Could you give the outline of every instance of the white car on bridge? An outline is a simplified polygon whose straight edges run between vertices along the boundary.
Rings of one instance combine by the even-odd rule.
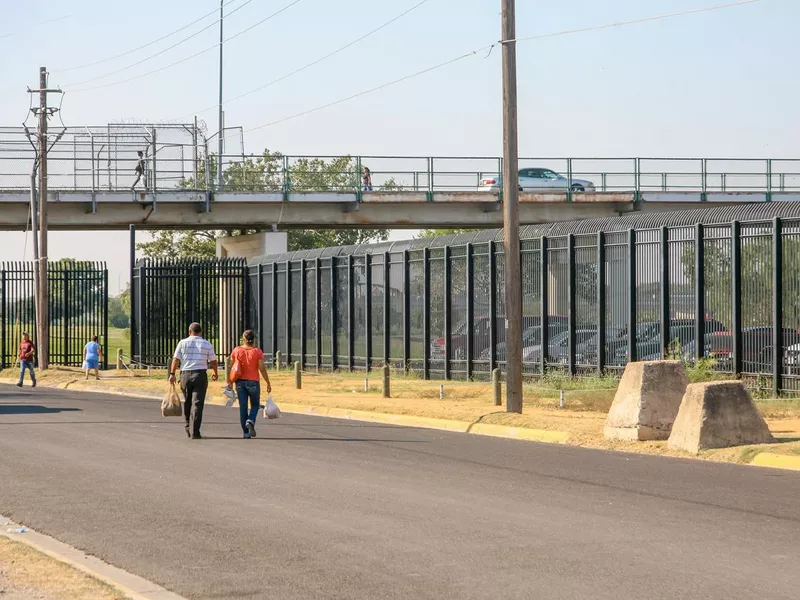
[[[560,191],[569,188],[574,192],[595,191],[595,186],[593,182],[586,180],[565,177],[549,169],[543,168],[524,168],[519,171],[519,190],[532,192],[549,190],[554,191]],[[483,190],[496,191],[502,190],[502,176],[493,176],[480,179],[479,187]]]

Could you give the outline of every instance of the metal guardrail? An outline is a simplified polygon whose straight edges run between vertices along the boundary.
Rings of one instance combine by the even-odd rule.
[[[138,189],[153,192],[181,189],[220,192],[268,192],[284,194],[325,191],[359,193],[366,191],[451,192],[475,192],[487,188],[480,185],[481,180],[502,173],[501,157],[328,156],[309,155],[245,154],[242,138],[238,154],[228,151],[220,158],[208,150],[215,145],[196,124],[154,125],[126,125],[68,128],[50,151],[48,177],[50,190],[92,192],[129,190],[136,178],[137,151],[142,151],[146,162],[145,182]],[[739,193],[800,192],[800,159],[754,158],[715,158],[639,157],[615,158],[579,157],[532,157],[519,160],[519,169],[538,167],[551,170],[570,180],[589,180],[597,192],[642,193],[648,192]],[[35,151],[21,128],[0,128],[0,191],[27,190]],[[363,177],[365,166],[371,172],[371,190],[365,188]],[[217,186],[217,168],[220,162],[224,173],[222,187]]]

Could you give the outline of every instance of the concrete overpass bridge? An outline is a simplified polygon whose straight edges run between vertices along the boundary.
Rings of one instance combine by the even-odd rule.
[[[497,157],[331,156],[288,156],[270,153],[246,154],[242,138],[235,153],[228,144],[222,159],[208,151],[217,145],[197,124],[157,125],[125,125],[68,129],[51,135],[52,148],[48,164],[48,220],[53,230],[127,229],[132,223],[143,229],[233,229],[275,226],[282,229],[319,227],[354,228],[499,227],[502,223],[502,194],[481,183],[502,173],[502,160]],[[800,159],[676,158],[641,157],[623,158],[531,158],[520,159],[519,169],[535,175],[547,170],[561,175],[562,179],[539,182],[530,177],[520,198],[520,221],[524,224],[606,217],[635,212],[663,212],[691,208],[800,201]],[[21,129],[0,127],[0,230],[23,230],[30,219],[30,176],[35,151]],[[132,191],[138,150],[144,152],[146,167],[144,181]],[[371,171],[372,187],[366,190],[361,177],[365,166]],[[579,188],[568,184],[579,180],[593,183]]]

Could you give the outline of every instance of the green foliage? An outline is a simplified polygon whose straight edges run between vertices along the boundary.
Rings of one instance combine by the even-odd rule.
[[[242,162],[232,164],[225,168],[223,175],[225,189],[229,191],[270,192],[282,192],[285,184],[286,191],[307,191],[311,192],[334,191],[351,191],[360,187],[360,174],[355,160],[348,156],[327,160],[315,158],[301,158],[288,165],[282,153],[265,150],[261,156],[248,157]],[[152,240],[138,244],[137,248],[148,258],[213,258],[216,254],[216,238],[226,235],[241,235],[256,233],[260,229],[227,231],[197,231],[189,232],[161,231],[155,234]],[[288,232],[288,247],[290,251],[341,245],[350,245],[387,240],[389,230],[381,229],[312,229],[308,230],[293,230]],[[181,182],[180,188],[207,190],[207,182],[215,182],[217,170],[215,155],[211,155],[199,164],[197,180],[189,178]],[[380,188],[387,190],[403,189],[390,179]],[[206,168],[209,172],[206,179]]]
[[[114,298],[109,298],[108,310],[109,324],[112,328],[123,329],[128,328],[130,324],[129,302],[127,311],[121,295]]]
[[[454,228],[448,229],[425,229],[420,231],[418,238],[433,237],[453,235],[478,231],[478,229],[472,228]]]

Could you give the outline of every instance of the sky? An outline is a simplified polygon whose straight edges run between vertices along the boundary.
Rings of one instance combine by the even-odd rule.
[[[800,4],[795,0],[764,0],[746,5],[632,25],[531,40],[518,43],[519,145],[522,156],[671,156],[796,157],[796,107],[800,83],[794,75],[800,49],[796,33]],[[218,70],[216,14],[141,51],[104,61],[160,38],[218,8],[218,0],[141,0],[131,3],[73,0],[69,3],[0,0],[0,126],[19,126],[29,105],[26,88],[38,85],[38,67],[47,66],[52,84],[66,90],[61,115],[67,126],[100,125],[118,121],[188,122],[197,114],[215,132]],[[501,52],[484,50],[448,66],[317,112],[245,133],[246,151],[277,150],[287,154],[324,155],[496,156],[501,154]],[[225,106],[226,124],[254,128],[318,107],[491,45],[500,38],[500,0],[427,0],[396,22],[320,64]],[[230,99],[282,76],[343,46],[418,4],[421,0],[374,1],[366,0],[232,0],[225,10],[241,9],[224,20],[227,39],[292,3],[285,11],[224,44],[224,96]],[[724,4],[728,0],[517,0],[517,37],[536,36]],[[50,258],[71,257],[109,262],[111,292],[126,284],[129,265],[127,233],[52,232]],[[21,260],[32,255],[23,233],[0,233],[0,260]],[[157,70],[162,71],[117,85],[87,90]],[[208,48],[205,53],[174,66],[167,66]],[[166,50],[130,70],[122,68]],[[167,47],[197,32],[195,36],[171,50]],[[391,238],[403,239],[412,233],[399,230]]]

